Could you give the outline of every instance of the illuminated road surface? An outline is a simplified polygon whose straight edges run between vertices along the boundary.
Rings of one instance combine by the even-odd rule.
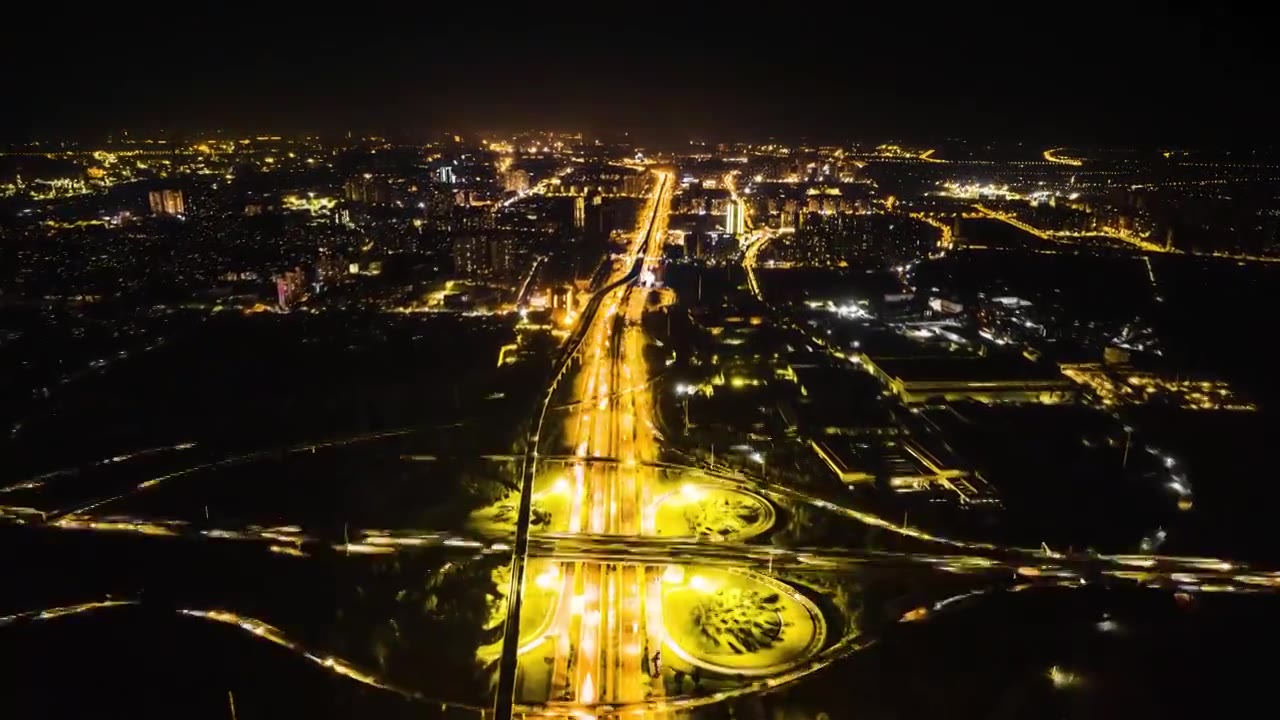
[[[658,471],[646,464],[657,459],[658,449],[643,353],[644,339],[640,324],[648,293],[643,283],[658,272],[672,192],[666,173],[657,173],[654,192],[641,214],[641,224],[622,262],[616,267],[611,282],[619,281],[639,262],[638,279],[609,291],[591,322],[579,354],[582,364],[576,387],[577,404],[568,421],[568,436],[575,455],[584,459],[571,465],[568,535],[638,535],[648,531],[642,509],[648,507]],[[553,581],[560,583],[561,600],[548,633],[553,643],[548,699],[582,705],[639,702],[661,693],[661,681],[650,677],[644,658],[662,645],[661,625],[652,621],[652,598],[659,588],[659,578],[642,565],[581,561],[561,564]],[[603,464],[586,461],[597,456],[621,458],[621,463]]]
[[[567,531],[538,536],[527,550],[538,559],[540,572],[525,581],[559,589],[540,644],[548,644],[550,663],[545,694],[554,704],[633,706],[662,698],[662,681],[649,675],[647,661],[667,641],[663,617],[663,568],[676,559],[724,568],[763,563],[789,568],[842,571],[869,565],[927,565],[951,572],[988,573],[1018,581],[1033,579],[1079,585],[1101,576],[1191,592],[1273,590],[1280,586],[1280,573],[1252,573],[1221,560],[1157,558],[1153,556],[1065,557],[1044,554],[1027,564],[1029,552],[924,536],[919,539],[1005,556],[1004,560],[974,556],[844,552],[779,548],[656,537],[655,492],[660,483],[659,440],[640,323],[650,292],[640,284],[658,269],[671,198],[671,184],[662,172],[632,245],[604,287],[620,283],[640,263],[639,279],[608,290],[585,330],[567,436],[570,441]],[[364,531],[334,549],[350,553],[390,554],[404,548],[440,545],[471,553],[508,552],[508,544],[448,536]],[[51,526],[73,530],[126,531],[160,535],[187,534],[184,524],[87,515],[115,498],[41,515]],[[206,538],[271,541],[271,551],[304,557],[311,541],[295,526],[203,531]],[[184,611],[187,615],[234,625],[279,644],[273,629],[260,622],[216,611]],[[148,480],[123,494],[137,493],[196,470],[244,462],[258,457],[250,454]],[[745,265],[753,294],[760,295],[754,265],[768,236],[760,232],[746,249]],[[312,659],[333,671],[379,687],[388,687],[333,658],[316,656]],[[51,617],[109,605],[99,603],[40,611],[30,617]],[[905,534],[921,535],[859,512],[854,519]],[[770,688],[814,667],[811,663],[767,680]],[[846,638],[812,662],[823,662],[848,645]],[[695,700],[666,699],[660,707],[674,710]],[[847,514],[856,512],[809,498],[811,504]],[[35,486],[47,478],[35,478],[4,490],[14,491]],[[902,619],[910,621],[929,614],[918,607]],[[526,687],[521,701],[538,703]],[[0,625],[26,618],[17,615],[0,619]],[[695,702],[715,702],[720,693]]]

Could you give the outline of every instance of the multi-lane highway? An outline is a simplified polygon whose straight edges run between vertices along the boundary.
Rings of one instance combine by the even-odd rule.
[[[528,526],[529,504],[542,424],[560,381],[576,366],[573,410],[567,420],[566,434],[577,462],[572,463],[572,491],[568,521],[568,533],[635,535],[645,532],[642,508],[648,507],[651,482],[658,472],[647,464],[658,457],[651,401],[647,391],[644,339],[640,326],[648,295],[646,285],[659,268],[673,189],[669,173],[657,171],[633,241],[606,281],[583,310],[552,388],[548,392],[539,427],[531,440],[517,534],[505,645],[495,709],[497,718],[508,716],[515,697],[518,656],[515,649],[529,547]],[[588,705],[600,702],[637,702],[660,690],[647,671],[646,656],[661,645],[660,624],[652,621],[659,579],[640,565],[585,561],[556,563],[553,569],[561,598],[548,634],[554,640],[549,693],[551,699]],[[592,463],[590,457],[622,457],[621,464]]]
[[[643,513],[656,471],[644,463],[655,460],[658,453],[643,354],[644,340],[640,325],[648,294],[643,283],[657,271],[672,193],[667,176],[659,173],[649,207],[622,266],[630,279],[608,291],[593,318],[581,351],[583,363],[575,392],[580,401],[568,421],[568,434],[576,456],[584,461],[573,464],[569,532],[599,535],[636,535],[645,531]],[[562,605],[550,632],[556,639],[550,698],[581,703],[641,701],[655,690],[643,659],[661,644],[660,628],[653,628],[645,609],[655,598],[658,578],[640,565],[583,561],[560,563],[561,597],[575,599]],[[588,457],[621,457],[619,464],[589,463]]]

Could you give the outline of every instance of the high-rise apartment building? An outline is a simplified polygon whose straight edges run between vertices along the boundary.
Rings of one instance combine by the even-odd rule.
[[[185,205],[182,190],[168,189],[149,191],[149,201],[151,210],[154,215],[185,215]]]
[[[455,273],[461,277],[476,278],[505,278],[513,274],[517,260],[515,244],[512,238],[506,235],[486,233],[461,234],[454,237],[452,244],[452,251]]]
[[[531,177],[527,171],[519,169],[511,169],[504,172],[502,176],[503,186],[505,191],[521,194],[529,192]]]
[[[344,192],[347,200],[354,202],[376,205],[383,205],[390,204],[393,200],[392,186],[384,178],[367,174],[350,178],[344,183]]]
[[[742,200],[731,200],[727,206],[725,232],[736,237],[745,234],[745,209]]]

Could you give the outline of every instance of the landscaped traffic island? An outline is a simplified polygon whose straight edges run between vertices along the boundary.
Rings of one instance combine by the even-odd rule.
[[[819,610],[813,602],[785,583],[755,572],[691,566],[670,566],[663,579],[662,608],[667,647],[678,658],[705,671],[724,676],[758,677],[783,672],[815,654],[825,643],[825,623]]]

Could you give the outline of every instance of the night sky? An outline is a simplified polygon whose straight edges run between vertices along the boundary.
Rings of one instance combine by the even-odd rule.
[[[1177,11],[1160,2],[966,4],[941,10],[922,4],[895,14],[863,7],[861,3],[767,3],[709,7],[696,3],[545,3],[512,12],[495,3],[416,3],[411,11],[377,3],[346,2],[239,11],[187,2],[102,4],[85,14],[55,2],[23,7],[24,20],[0,28],[5,58],[0,74],[6,96],[0,131],[9,141],[150,131],[343,132],[419,135],[438,130],[497,130],[536,127],[632,132],[641,139],[704,137],[933,140],[958,136],[972,139],[1150,143],[1169,141],[1220,143],[1265,139],[1278,65],[1263,43],[1271,21],[1221,3]]]

